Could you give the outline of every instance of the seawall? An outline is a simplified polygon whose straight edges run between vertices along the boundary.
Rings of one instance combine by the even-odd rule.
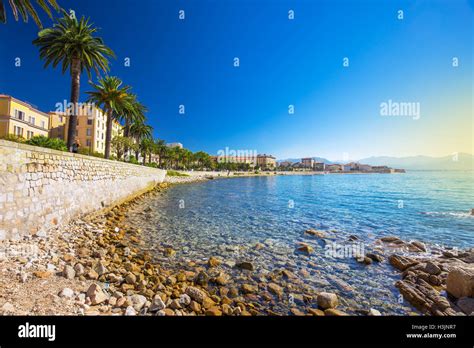
[[[137,165],[76,154],[0,140],[0,239],[15,239],[30,235],[39,235],[44,236],[51,227],[68,222],[74,217],[93,212],[114,204],[164,181],[166,171]]]

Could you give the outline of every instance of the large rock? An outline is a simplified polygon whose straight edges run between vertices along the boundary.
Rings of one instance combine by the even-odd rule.
[[[463,297],[458,300],[456,304],[465,314],[470,315],[474,315],[474,298],[467,297]]]
[[[474,269],[457,268],[450,271],[447,278],[446,283],[446,289],[448,293],[457,298],[466,297],[474,297]]]
[[[424,269],[425,272],[430,274],[433,275],[438,275],[441,273],[441,269],[436,264],[431,261],[428,261],[425,266]]]
[[[149,309],[151,313],[152,312],[156,312],[165,308],[167,307],[161,298],[160,295],[157,294],[153,299],[152,303]]]
[[[65,278],[68,279],[74,279],[76,273],[73,267],[69,265],[66,265],[64,268],[62,273]]]
[[[133,308],[138,312],[144,307],[147,301],[146,297],[142,295],[136,294],[134,294],[128,298],[131,303]]]
[[[193,300],[200,304],[203,302],[204,298],[206,298],[206,294],[201,290],[195,287],[192,287],[190,286],[186,288],[185,293],[190,296]]]
[[[415,260],[408,257],[403,256],[394,254],[389,257],[389,261],[391,265],[398,269],[402,271],[404,271],[408,268],[418,264],[419,262]]]
[[[106,301],[109,297],[104,293],[102,289],[99,285],[95,283],[91,285],[87,291],[87,295],[90,299],[92,305],[96,305]]]
[[[338,304],[338,299],[336,294],[332,293],[323,292],[318,295],[317,300],[318,306],[323,309],[335,308]]]

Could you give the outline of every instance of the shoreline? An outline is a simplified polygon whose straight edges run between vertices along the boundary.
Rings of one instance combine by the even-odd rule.
[[[21,241],[5,241],[0,244],[3,249],[11,251],[9,257],[0,259],[3,271],[0,283],[5,292],[0,297],[0,313],[19,315],[151,315],[280,315],[256,302],[256,293],[264,293],[269,302],[284,300],[288,286],[298,286],[290,270],[263,282],[244,284],[239,288],[228,288],[229,276],[223,269],[223,261],[211,256],[206,262],[180,265],[181,271],[166,269],[154,263],[150,254],[142,249],[141,230],[123,224],[128,209],[141,201],[158,196],[173,184],[201,181],[209,179],[195,174],[193,181],[183,180],[191,177],[176,177],[182,181],[166,182],[149,191],[120,204],[83,217],[65,226],[54,229],[47,238],[31,237]],[[369,252],[357,261],[369,267],[376,267],[378,262],[387,262],[400,272],[400,278],[395,284],[405,299],[422,313],[433,315],[462,315],[462,308],[467,306],[458,300],[452,301],[444,295],[448,273],[457,268],[467,267],[472,270],[474,259],[474,250],[458,252],[441,251],[436,255],[425,255],[426,246],[419,242],[405,242],[396,237],[382,237],[376,247],[380,252]],[[298,315],[348,315],[337,308],[338,296],[331,293],[313,293],[309,291],[302,299],[306,311],[296,307],[287,314]],[[309,237],[325,240],[329,231],[304,231]],[[244,262],[240,265],[243,273],[251,275],[253,266]],[[36,256],[29,258],[20,251],[30,250],[37,244]],[[381,315],[379,311],[367,307],[361,315]],[[171,259],[176,251],[170,248],[162,250]],[[15,249],[21,252],[14,255]]]

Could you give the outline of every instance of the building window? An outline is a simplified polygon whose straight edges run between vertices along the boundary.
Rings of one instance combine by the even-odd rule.
[[[29,123],[32,123],[30,124],[35,125],[35,117],[30,116],[29,119]]]
[[[104,133],[102,133],[102,140],[104,140]]]
[[[20,120],[24,120],[25,118],[25,113],[22,111],[16,110],[15,108],[15,118],[19,119]]]
[[[92,119],[88,119],[87,121],[87,125],[92,125],[92,121],[94,121]]]
[[[22,127],[14,126],[14,134],[18,136],[23,137],[23,129]]]
[[[63,121],[63,116],[59,116],[59,120],[61,124]]]
[[[91,140],[90,139],[86,139],[86,145],[87,147],[91,147]]]
[[[91,132],[92,132],[91,128],[87,128],[86,131],[86,136],[91,136]]]
[[[99,141],[97,141],[97,148],[99,148]]]
[[[45,121],[41,121],[41,127],[44,129],[46,129],[46,126]]]
[[[35,134],[31,131],[27,131],[27,139],[31,139],[34,135]]]

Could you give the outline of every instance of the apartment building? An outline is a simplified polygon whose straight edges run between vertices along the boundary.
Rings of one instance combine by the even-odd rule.
[[[89,153],[96,153],[105,154],[105,147],[106,127],[107,117],[102,110],[94,106],[89,105],[85,105],[79,108],[78,113],[76,132],[75,136],[78,140],[80,145],[80,149],[88,148]],[[50,112],[51,123],[56,127],[52,128],[50,134],[62,139],[67,142],[69,122],[69,118],[63,112]],[[122,127],[118,121],[113,121],[112,138],[123,135]]]
[[[314,165],[315,162],[313,158],[302,158],[301,162],[304,167],[306,168],[313,169]]]
[[[257,166],[258,166],[263,169],[268,169],[277,167],[276,166],[276,159],[274,156],[270,155],[263,154],[261,155],[257,155]]]
[[[9,135],[16,135],[28,139],[40,135],[48,137],[49,129],[49,115],[40,111],[29,103],[19,100],[11,96],[0,94],[0,138]]]

